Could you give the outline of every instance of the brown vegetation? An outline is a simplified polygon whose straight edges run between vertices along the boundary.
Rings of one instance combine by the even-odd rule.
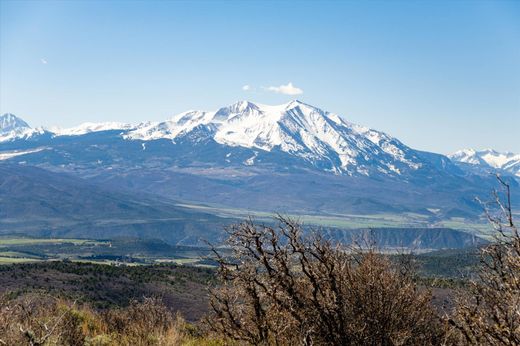
[[[495,228],[495,242],[482,250],[479,279],[471,283],[469,291],[462,292],[454,316],[449,321],[455,328],[461,344],[465,343],[473,345],[520,345],[520,235],[514,223],[511,206],[509,185],[505,181],[498,177],[503,189],[502,193],[495,191],[493,204],[486,207],[488,219]]]
[[[216,250],[219,262],[219,276],[223,284],[212,291],[211,304],[213,310],[208,324],[214,332],[251,344],[312,345],[431,345],[445,342],[444,325],[431,306],[431,293],[426,290],[420,290],[414,282],[411,267],[407,263],[395,264],[386,257],[373,251],[346,251],[315,234],[309,238],[304,237],[299,224],[287,218],[279,217],[280,227],[258,226],[250,221],[229,228],[229,245],[235,250],[231,259],[221,257]]]
[[[78,306],[75,302],[58,299],[45,295],[35,295],[31,294],[19,297],[14,300],[3,297],[0,306],[0,345],[28,345],[35,346],[52,345],[75,346],[85,345],[96,346],[108,346],[183,345],[222,345],[218,339],[211,340],[199,337],[195,328],[188,324],[178,315],[174,315],[157,299],[148,298],[141,302],[134,301],[127,308],[113,309],[105,311],[97,311],[92,309],[87,305]]]
[[[279,216],[279,227],[259,226],[250,221],[229,228],[229,245],[235,252],[228,258],[218,255],[220,286],[212,291],[211,304],[213,310],[208,324],[214,332],[248,344],[321,345],[520,345],[520,235],[513,221],[509,185],[498,176],[504,193],[494,192],[494,202],[485,208],[489,220],[496,230],[495,242],[482,248],[480,269],[478,278],[461,288],[454,311],[440,313],[431,308],[431,292],[420,288],[408,263],[394,263],[387,257],[372,250],[356,251],[335,245],[316,234],[304,238],[300,224]]]

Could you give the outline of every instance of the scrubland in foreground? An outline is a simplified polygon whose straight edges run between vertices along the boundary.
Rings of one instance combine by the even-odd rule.
[[[230,228],[238,252],[233,256],[220,257],[219,277],[220,285],[212,285],[211,300],[212,311],[197,323],[188,323],[178,314],[174,314],[164,299],[144,298],[139,301],[123,299],[128,292],[119,291],[118,286],[129,284],[148,285],[154,280],[162,285],[169,282],[179,295],[195,288],[191,282],[208,283],[208,272],[199,268],[167,266],[120,268],[103,265],[79,263],[59,263],[15,265],[19,269],[6,271],[9,275],[33,277],[46,272],[51,281],[57,275],[69,274],[49,284],[69,282],[71,286],[81,272],[86,277],[89,289],[120,293],[119,300],[114,300],[112,305],[91,305],[106,298],[94,295],[87,298],[86,291],[76,296],[85,299],[61,298],[67,291],[52,295],[32,290],[5,293],[0,302],[0,344],[7,345],[247,345],[251,344],[314,345],[517,345],[520,332],[514,302],[519,298],[518,275],[519,239],[517,235],[504,242],[485,248],[487,263],[501,263],[501,268],[490,270],[488,266],[483,267],[481,281],[468,288],[478,300],[467,299],[462,294],[457,305],[447,312],[433,307],[431,292],[421,285],[408,258],[398,261],[372,251],[346,253],[321,240],[315,239],[310,243],[298,236],[298,226],[285,219],[285,225],[278,230],[260,227],[249,222]],[[100,283],[111,280],[111,291]],[[174,308],[186,312],[186,301],[183,305]],[[499,283],[503,289],[493,291]],[[467,285],[460,293],[466,295]],[[289,239],[282,240],[285,231]],[[141,291],[136,294],[154,293]]]
[[[218,267],[216,284],[211,286],[209,297],[211,309],[198,324],[188,324],[173,314],[157,299],[147,298],[139,302],[131,301],[126,307],[96,310],[86,304],[58,299],[45,295],[23,294],[16,297],[5,295],[0,306],[0,343],[7,345],[218,345],[498,345],[520,345],[520,236],[512,218],[507,186],[503,181],[506,203],[502,203],[498,192],[494,202],[498,212],[488,209],[488,217],[496,230],[496,242],[482,248],[478,278],[460,289],[452,309],[443,311],[433,308],[431,291],[421,286],[409,257],[404,256],[399,262],[373,250],[348,251],[315,233],[307,237],[298,223],[280,216],[278,227],[258,225],[247,221],[229,228],[229,244],[233,254],[223,256],[215,249]]]

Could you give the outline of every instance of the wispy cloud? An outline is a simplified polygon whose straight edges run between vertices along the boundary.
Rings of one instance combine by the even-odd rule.
[[[48,62],[45,58],[41,58],[40,61],[42,64],[47,64]]]
[[[252,89],[250,85],[244,85],[242,88],[243,91],[250,91]]]
[[[287,83],[289,84],[283,85],[283,84],[279,86],[270,86],[266,88],[265,89],[273,92],[288,95],[298,95],[303,94],[303,90],[293,85],[292,82]]]

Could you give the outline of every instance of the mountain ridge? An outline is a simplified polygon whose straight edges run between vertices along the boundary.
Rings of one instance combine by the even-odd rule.
[[[190,136],[194,130],[222,145],[262,150],[268,152],[277,150],[306,161],[317,168],[339,174],[354,174],[369,175],[380,172],[390,175],[399,175],[405,170],[415,170],[423,165],[419,158],[415,156],[413,150],[395,138],[381,132],[348,122],[336,114],[328,112],[297,100],[285,104],[274,106],[253,103],[249,101],[240,101],[212,112],[204,111],[190,111],[181,113],[165,121],[143,123],[136,125],[110,122],[106,123],[86,123],[74,128],[64,129],[29,130],[21,127],[19,139],[28,138],[36,134],[46,134],[54,137],[80,135],[103,131],[121,131],[121,136],[125,139],[146,142],[162,139],[168,139],[174,143],[178,140]],[[0,138],[0,142],[17,140],[15,133],[8,137]]]
[[[129,125],[118,123],[87,124],[57,133],[49,131],[0,141],[0,161],[38,167],[54,172],[71,174],[105,186],[156,194],[163,198],[272,212],[279,211],[316,214],[327,213],[419,213],[428,218],[457,217],[475,217],[482,212],[481,206],[473,200],[477,196],[484,200],[497,182],[488,172],[480,171],[472,165],[455,161],[444,155],[416,150],[385,133],[348,122],[338,115],[298,101],[276,106],[269,106],[243,101],[210,112],[202,111],[183,112],[165,121]],[[511,183],[513,194],[517,193],[519,182],[505,171],[499,170]]]
[[[192,110],[180,113],[164,121],[152,122],[142,122],[136,125],[118,122],[84,123],[72,128],[32,128],[22,119],[10,113],[0,116],[0,143],[22,139],[26,139],[47,134],[53,137],[85,135],[91,133],[106,131],[121,131],[120,135],[125,139],[147,142],[166,138],[174,143],[176,138],[196,135],[200,135],[199,141],[211,136],[217,143],[234,147],[253,148],[269,152],[276,149],[299,157],[336,174],[358,174],[371,175],[364,162],[378,155],[384,157],[375,169],[391,175],[400,174],[403,169],[416,170],[423,164],[411,152],[411,148],[405,145],[397,139],[383,132],[349,122],[337,114],[328,112],[298,100],[293,100],[285,104],[273,106],[247,101],[239,101],[229,106],[222,107],[215,111]],[[520,154],[502,153],[489,149],[479,151],[472,149],[463,149],[446,156],[463,169],[472,170],[466,164],[476,165],[482,170],[497,169],[520,177]],[[244,162],[247,164],[254,164],[254,156]],[[322,161],[331,161],[323,166]]]
[[[474,165],[482,168],[486,171],[490,171],[498,169],[507,172],[520,178],[520,154],[516,154],[511,152],[499,152],[493,149],[476,150],[474,149],[463,149],[447,156],[451,159],[462,164]]]
[[[33,136],[38,135],[43,135],[46,131],[42,128],[31,128],[27,122],[11,113],[6,113],[0,116],[0,142],[11,141],[19,139],[27,139]]]

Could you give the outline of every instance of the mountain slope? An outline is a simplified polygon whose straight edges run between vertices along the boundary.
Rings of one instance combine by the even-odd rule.
[[[206,136],[211,138],[217,143],[229,146],[263,150],[267,152],[280,151],[305,161],[318,169],[340,173],[369,175],[380,173],[395,175],[407,170],[415,170],[423,164],[412,150],[397,140],[383,133],[349,123],[337,115],[322,110],[299,101],[292,101],[287,104],[276,106],[270,106],[252,103],[247,101],[241,101],[230,106],[222,108],[214,112],[193,111],[182,113],[165,122],[144,125],[128,132],[124,137],[128,139],[148,141],[163,138],[175,140],[202,128],[206,130]]]
[[[2,133],[9,132],[14,130],[26,128],[30,128],[30,127],[26,122],[21,119],[10,113],[7,113],[0,116],[0,133]]]
[[[516,154],[508,152],[502,153],[489,148],[481,151],[477,151],[472,149],[463,149],[448,156],[454,161],[476,166],[485,170],[485,171],[500,170],[507,172],[520,178],[520,154]]]
[[[42,129],[33,129],[23,120],[10,113],[5,113],[7,114],[0,115],[0,142],[16,140],[17,139],[27,139],[33,136],[43,135],[46,132]]]
[[[208,241],[220,237],[220,229],[230,221],[207,214],[179,207],[172,202],[161,201],[148,195],[134,194],[101,188],[86,181],[68,175],[52,173],[38,168],[6,164],[0,164],[0,233],[27,233],[32,235],[107,238],[124,235],[162,239],[172,244],[197,244],[201,235]]]
[[[76,127],[70,128],[55,128],[50,131],[55,135],[53,136],[70,136],[83,135],[88,133],[95,132],[115,130],[128,130],[133,128],[133,126],[129,124],[114,122],[94,123],[88,122],[80,125]]]

